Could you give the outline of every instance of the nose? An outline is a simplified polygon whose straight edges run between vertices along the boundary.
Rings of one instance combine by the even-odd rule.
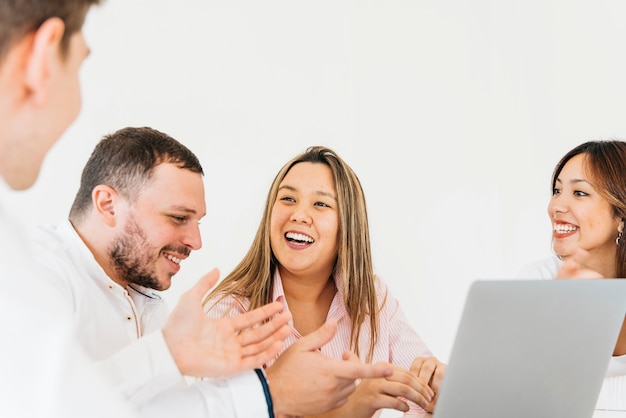
[[[554,194],[551,199],[548,206],[548,213],[552,219],[556,214],[561,213],[566,213],[569,208],[568,204],[567,199],[564,195],[560,194]]]
[[[191,223],[185,232],[183,244],[193,250],[197,250],[201,248],[202,242],[200,231],[198,223]]]
[[[310,215],[308,213],[302,206],[298,206],[293,212],[290,220],[299,223],[303,223],[309,225],[312,223],[312,219]]]

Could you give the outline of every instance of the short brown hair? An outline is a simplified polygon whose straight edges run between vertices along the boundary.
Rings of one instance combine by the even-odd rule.
[[[93,5],[99,4],[103,0],[0,0],[0,64],[12,46],[29,33],[36,30],[49,18],[58,17],[65,23],[65,30],[61,44],[61,53],[67,53],[70,38],[73,34],[81,30],[88,10]]]

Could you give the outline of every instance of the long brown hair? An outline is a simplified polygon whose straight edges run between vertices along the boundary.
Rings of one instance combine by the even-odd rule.
[[[584,167],[592,178],[595,190],[612,206],[613,215],[623,220],[626,219],[626,142],[615,140],[606,140],[604,141],[589,141],[579,145],[565,154],[556,166],[552,175],[551,188],[555,190],[557,180],[566,163],[576,155],[585,155]],[[624,237],[616,248],[615,266],[617,278],[626,278],[626,237]]]

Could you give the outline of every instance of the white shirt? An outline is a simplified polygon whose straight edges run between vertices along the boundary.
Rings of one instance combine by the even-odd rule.
[[[129,407],[96,372],[75,337],[72,316],[52,274],[38,268],[33,262],[33,251],[27,227],[23,225],[3,207],[0,196],[0,286],[3,298],[0,308],[0,323],[2,331],[2,343],[0,347],[0,417],[42,417],[61,418],[112,417],[129,418],[135,416]],[[5,184],[0,180],[0,193],[10,193]]]
[[[78,235],[68,220],[56,227],[42,227],[38,232],[38,261],[63,278],[65,298],[72,307],[77,324],[79,339],[89,356],[97,362],[97,367],[123,395],[133,403],[143,416],[162,417],[182,416],[187,417],[262,417],[268,415],[266,402],[261,384],[255,372],[250,371],[228,379],[210,379],[195,381],[191,386],[177,368],[160,331],[168,316],[168,308],[157,292],[138,286],[123,288],[108,277]]]
[[[596,409],[618,410],[626,410],[626,355],[611,357],[599,396],[596,407]],[[554,279],[558,271],[562,264],[561,260],[557,256],[537,261],[524,266],[517,275],[517,278],[524,279]]]

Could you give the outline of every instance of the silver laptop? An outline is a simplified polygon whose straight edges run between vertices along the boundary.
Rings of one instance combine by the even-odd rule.
[[[610,280],[478,280],[471,285],[459,325],[433,418],[591,418],[606,370],[626,313],[626,280]]]

